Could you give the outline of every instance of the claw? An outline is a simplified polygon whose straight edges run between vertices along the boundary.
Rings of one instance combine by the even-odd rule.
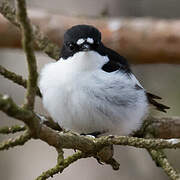
[[[96,157],[96,159],[99,164],[103,165],[105,164],[101,162],[100,158]]]

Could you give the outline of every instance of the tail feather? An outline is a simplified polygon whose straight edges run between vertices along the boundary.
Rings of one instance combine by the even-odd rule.
[[[147,98],[149,102],[149,103],[156,107],[157,111],[158,110],[166,113],[167,111],[166,110],[171,108],[167,106],[160,103],[159,103],[155,100],[153,99],[163,99],[160,97],[147,92],[147,94],[146,92]]]

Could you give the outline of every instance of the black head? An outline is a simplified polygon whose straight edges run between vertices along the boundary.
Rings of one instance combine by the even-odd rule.
[[[99,31],[99,30],[92,26],[88,25],[76,25],[67,30],[64,35],[64,39],[63,46],[61,52],[61,56],[63,59],[67,59],[68,57],[72,56],[76,53],[80,51],[96,50],[101,43],[101,34]]]
[[[76,53],[82,51],[87,51],[92,50],[103,56],[107,56],[109,58],[109,62],[103,65],[102,70],[106,71],[107,72],[112,72],[118,70],[122,70],[122,71],[127,73],[131,72],[129,65],[125,58],[117,53],[111,49],[104,46],[102,42],[101,41],[101,34],[98,29],[92,26],[88,25],[76,25],[67,30],[64,35],[64,41],[63,46],[61,52],[61,56],[63,59],[67,59],[67,58],[72,56]]]

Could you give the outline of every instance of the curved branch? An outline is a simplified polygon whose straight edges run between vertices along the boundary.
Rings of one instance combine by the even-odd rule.
[[[33,34],[35,38],[35,41],[38,46],[38,48],[47,54],[54,59],[58,60],[60,55],[60,48],[49,40],[47,36],[46,36],[41,32],[37,26],[33,25],[32,26]],[[0,13],[14,25],[20,28],[20,24],[17,22],[16,18],[16,14],[15,9],[11,7],[7,0],[0,4]],[[11,28],[11,32],[12,34],[8,36],[7,35],[9,27],[12,24],[8,24],[7,22],[2,24],[4,26],[8,25],[8,29],[2,32],[6,33],[2,35],[1,38],[4,37],[5,37],[7,43],[6,44],[6,48],[8,43],[13,41],[12,40],[16,37],[16,42],[12,43],[16,46],[20,46],[21,45],[20,40],[20,35],[14,27],[13,25]],[[0,17],[0,23],[1,21],[1,15]],[[16,36],[13,35],[16,34]],[[0,32],[1,34],[1,30]]]
[[[27,80],[26,80],[20,75],[15,74],[15,73],[8,70],[2,66],[0,64],[0,74],[6,78],[21,86],[24,86],[22,87],[27,88]]]
[[[22,77],[22,76],[8,70],[2,66],[0,64],[0,74],[6,78],[19,85],[25,88],[27,88],[27,80]],[[40,97],[41,97],[41,94],[39,88],[37,88],[37,90],[36,94]]]
[[[166,155],[162,149],[147,149],[148,152],[152,159],[156,164],[157,166],[162,168],[169,178],[173,180],[177,180],[180,179],[180,175],[172,165],[170,164]],[[152,134],[149,132],[150,133],[145,136],[147,138],[153,138],[153,134]]]
[[[8,127],[4,127],[0,128],[0,134],[8,134],[12,133],[13,134],[19,132],[24,131],[28,128],[26,126],[22,125],[13,125],[15,126]]]
[[[84,152],[96,152],[106,146],[113,145],[111,144],[118,145],[124,145],[133,146],[139,148],[153,149],[176,148],[180,148],[180,139],[167,139],[169,140],[161,139],[147,139],[134,137],[120,136],[106,136],[94,139],[84,136],[80,136],[79,134],[71,132],[62,132],[58,133],[58,132],[52,129],[41,123],[39,117],[31,111],[25,109],[18,106],[13,102],[11,98],[6,95],[0,95],[0,109],[8,115],[12,117],[16,118],[26,123],[32,132],[32,137],[41,139],[42,140],[48,143],[48,144],[57,148],[77,149]]]
[[[23,39],[23,47],[27,58],[29,77],[28,75],[26,101],[24,107],[20,107],[15,104],[11,98],[6,95],[0,95],[0,109],[8,115],[24,122],[29,127],[24,134],[14,139],[10,139],[0,144],[0,150],[8,149],[18,145],[22,145],[31,138],[37,138],[42,140],[59,150],[57,165],[53,168],[43,173],[36,180],[43,180],[59,172],[62,172],[67,166],[81,158],[94,157],[112,166],[114,170],[119,170],[119,164],[113,157],[113,150],[112,145],[126,145],[141,148],[146,148],[153,159],[161,166],[171,179],[180,179],[180,176],[176,170],[171,166],[162,150],[165,148],[180,148],[180,139],[164,139],[142,138],[122,136],[106,136],[94,139],[77,134],[73,132],[58,132],[43,124],[41,119],[45,119],[37,115],[33,112],[34,106],[35,96],[37,92],[37,72],[36,61],[33,48],[33,35],[36,36],[37,44],[46,52],[51,52],[49,54],[55,57],[56,47],[50,45],[48,40],[43,36],[35,26],[32,28],[26,13],[26,2],[23,0],[17,0],[17,16],[20,22],[20,24],[16,21],[15,12],[10,8],[8,3],[4,3],[0,8],[0,11],[15,25],[21,28]],[[174,133],[169,133],[171,136],[180,138],[179,132],[171,128],[167,128],[167,118],[160,122],[157,118],[152,118],[146,121],[139,131],[135,133],[142,137],[150,133],[154,137],[168,137],[165,132],[165,128]],[[107,30],[110,35],[116,35],[116,39],[121,40],[123,39],[119,38],[119,33],[123,33],[122,26],[127,32],[129,27],[132,30],[138,30],[137,23],[132,21],[128,27],[126,23],[115,22],[117,26],[115,26],[110,22],[105,22],[105,20],[98,20],[98,26],[100,22],[104,29]],[[0,66],[0,74],[1,74],[15,82],[20,83],[26,86],[26,80],[12,73]],[[21,131],[26,129],[25,127],[0,128],[0,133],[11,133]],[[81,151],[65,159],[64,158],[62,148],[73,149],[77,149]],[[170,36],[166,37],[169,43],[172,42],[178,43],[178,36],[174,42],[174,39]],[[171,118],[174,126],[176,124],[179,129],[179,122],[175,122],[178,118]],[[114,48],[123,45],[116,42]],[[137,45],[137,40],[135,37],[135,41]],[[109,38],[107,42],[111,42]],[[141,39],[141,36],[137,37]],[[124,43],[124,40],[120,43]],[[128,45],[128,41],[125,41]],[[143,39],[144,41],[144,34]]]
[[[10,139],[1,143],[0,144],[0,150],[8,150],[10,148],[20,145],[24,145],[27,141],[31,139],[31,135],[30,135],[29,131],[26,131],[25,133],[19,136],[14,139]]]
[[[26,7],[26,1],[22,0],[17,0],[17,17],[20,23],[20,25],[22,33],[22,43],[26,56],[28,66],[28,70],[29,76],[28,74],[27,89],[25,107],[32,110],[34,108],[35,94],[36,96],[37,86],[37,80],[38,76],[37,69],[36,60],[33,47],[33,35],[31,27],[31,25],[27,16]]]
[[[165,154],[162,150],[158,150],[150,149],[148,151],[152,158],[156,163],[157,165],[162,167],[165,172],[169,177],[170,178],[173,180],[179,180],[180,178],[180,174],[172,167],[167,158]]]
[[[137,137],[144,137],[148,134],[150,133],[153,138],[160,138],[164,139],[175,138],[180,138],[180,117],[154,117],[150,116],[152,117],[148,117],[146,121],[145,120],[142,126],[139,131],[135,132],[133,135]]]
[[[126,56],[133,64],[161,63],[180,64],[180,53],[179,49],[180,43],[180,34],[178,29],[180,28],[180,20],[169,20],[145,18],[134,18],[130,19],[122,18],[110,18],[102,19],[104,18],[94,19],[78,17],[67,17],[60,15],[54,14],[50,14],[44,11],[40,10],[34,10],[29,12],[32,22],[40,27],[40,28],[52,41],[61,46],[63,41],[63,35],[65,30],[73,25],[78,24],[91,24],[95,26],[102,32],[103,42],[109,47],[114,49],[124,56]],[[40,49],[47,53],[51,57],[58,60],[60,52],[60,49],[55,45],[50,42],[37,28],[33,26],[33,33],[36,39],[36,42]],[[9,25],[11,24],[3,23],[5,21],[0,17],[0,27],[2,25],[7,31],[0,31],[0,36],[9,40],[0,40],[0,45],[4,43],[4,46],[11,47],[15,46],[20,47],[19,39],[21,38],[18,35],[15,37],[12,36],[12,31],[17,34],[17,30],[13,27],[11,27],[11,31],[8,31]],[[7,5],[0,5],[0,12],[13,23],[15,22],[14,17],[14,10]],[[61,25],[57,26],[55,22],[60,22]],[[7,7],[8,11],[7,13],[4,7],[3,6]],[[12,37],[10,39],[7,37]]]
[[[109,156],[109,152],[106,151],[106,147],[113,145],[126,145],[135,147],[140,148],[145,148],[149,150],[149,152],[152,148],[154,153],[158,149],[171,148],[180,148],[180,139],[149,139],[133,137],[121,136],[106,136],[94,139],[71,132],[58,132],[48,127],[42,123],[38,116],[31,111],[17,106],[7,95],[0,95],[0,109],[8,115],[12,117],[16,118],[22,121],[27,124],[32,134],[28,137],[36,138],[40,139],[57,149],[61,148],[72,149],[77,149],[81,151],[85,156],[89,157],[93,156],[94,158],[98,157],[103,160],[106,164],[110,164],[115,171],[119,168],[119,164],[110,156]],[[57,172],[62,170],[66,167],[63,163],[63,167],[59,167],[59,165],[41,175],[40,177],[44,177],[49,176],[49,174],[57,173]],[[166,170],[165,168],[171,168],[167,161],[166,166],[162,164],[162,167]],[[0,149],[3,149],[11,147],[5,143]],[[173,173],[176,172],[171,170],[171,172],[167,171],[167,173]],[[108,155],[110,159],[106,159]],[[165,158],[161,161],[166,161]],[[147,126],[146,124],[146,130],[148,130]],[[105,151],[101,151],[105,148]],[[162,157],[158,155],[159,156],[155,158]],[[145,133],[148,134],[148,132]],[[69,163],[66,164],[69,165]]]
[[[38,177],[37,176],[36,180],[44,180],[50,177],[54,177],[52,176],[60,172],[61,174],[65,168],[66,168],[71,164],[79,159],[86,158],[90,156],[82,152],[77,152],[71,156],[67,157],[66,159],[62,160],[62,157],[60,161],[58,161],[56,166],[55,167],[44,172]]]

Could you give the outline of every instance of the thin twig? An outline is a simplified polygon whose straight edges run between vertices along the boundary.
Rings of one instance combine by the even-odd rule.
[[[150,138],[152,139],[141,138],[125,136],[115,136],[113,137],[109,136],[105,136],[96,139],[96,145],[99,146],[104,146],[113,144],[116,145],[122,145],[133,146],[139,148],[145,148],[150,149],[148,148],[156,149],[173,148],[180,148],[180,139],[156,139]]]
[[[172,166],[169,162],[167,158],[167,157],[162,149],[147,149],[148,152],[151,157],[155,162],[157,166],[162,168],[167,175],[168,175],[170,179],[175,180],[180,180],[180,175]],[[153,138],[154,135],[149,132],[145,137],[148,138]]]
[[[0,74],[6,78],[21,86],[25,88],[27,88],[27,80],[22,77],[22,76],[8,70],[4,67],[0,65]],[[37,90],[36,94],[41,97],[41,94],[39,88],[37,88]]]
[[[20,24],[18,22],[16,18],[16,13],[15,9],[11,7],[8,1],[9,0],[4,0],[0,5],[0,11],[3,16],[7,18],[5,19],[7,19],[14,25],[20,28]]]
[[[38,76],[37,69],[36,60],[33,47],[33,35],[31,25],[27,16],[26,7],[26,1],[24,0],[17,0],[17,17],[20,23],[22,34],[22,43],[26,56],[28,66],[28,70],[29,76],[28,74],[27,88],[26,99],[24,107],[31,110],[34,108],[35,94],[36,96],[37,86],[37,80]]]
[[[7,149],[12,148],[19,145],[24,145],[29,139],[30,141],[31,136],[29,132],[30,131],[25,131],[24,134],[21,135],[13,139],[8,139],[8,140],[1,143],[0,144],[0,150],[9,150]]]
[[[39,29],[39,28],[34,25],[32,25],[33,35],[35,37],[34,39],[36,44],[38,45],[39,49],[46,53],[48,56],[56,60],[58,60],[60,56],[60,48],[55,44],[50,41],[47,36],[44,35]],[[16,12],[14,8],[10,6],[9,2],[6,0],[4,0],[4,2],[0,4],[0,13],[13,24],[19,28],[20,28],[20,24],[17,22],[16,17]]]
[[[15,126],[7,127],[8,126],[0,128],[0,134],[11,134],[12,133],[13,134],[19,132],[24,131],[28,128],[24,125],[13,125]]]
[[[0,74],[6,78],[21,86],[24,86],[22,87],[27,88],[27,80],[25,79],[20,75],[15,74],[15,73],[8,70],[4,67],[1,65],[0,66]]]
[[[58,157],[58,161],[56,166],[55,167],[44,172],[37,178],[35,179],[38,180],[45,180],[50,177],[54,177],[52,176],[60,172],[61,174],[65,168],[66,168],[71,164],[79,159],[86,158],[90,156],[91,155],[88,155],[84,153],[79,151],[80,152],[77,152],[71,156],[67,157],[69,158],[64,159],[63,160],[62,155],[61,153]]]
[[[146,150],[148,151],[152,158],[156,163],[158,166],[162,167],[162,168],[169,177],[170,179],[175,180],[180,180],[180,175],[172,166],[169,162],[164,152],[162,151],[164,150],[159,150],[150,149]]]

